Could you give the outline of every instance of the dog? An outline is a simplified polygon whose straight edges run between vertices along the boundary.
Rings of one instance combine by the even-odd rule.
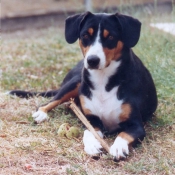
[[[110,154],[118,160],[126,158],[129,153],[129,146],[142,141],[146,134],[145,133],[143,122],[151,119],[157,107],[157,98],[156,89],[150,73],[140,60],[134,53],[131,48],[135,46],[139,40],[141,28],[141,22],[133,17],[124,15],[118,13],[114,14],[98,13],[85,12],[85,13],[74,15],[67,18],[65,24],[65,35],[66,41],[70,44],[74,43],[79,39],[79,45],[84,57],[66,76],[63,81],[59,90],[54,90],[40,93],[15,90],[10,92],[10,94],[27,98],[37,95],[54,98],[50,102],[39,107],[37,113],[36,111],[33,115],[34,120],[39,123],[47,119],[48,117],[47,113],[54,108],[63,103],[69,101],[70,98],[74,98],[79,105],[83,113],[95,129],[102,139],[104,136],[103,132],[113,133],[120,131],[110,149]],[[85,130],[83,137],[84,149],[87,154],[92,155],[100,153],[102,147],[98,141],[89,130]]]

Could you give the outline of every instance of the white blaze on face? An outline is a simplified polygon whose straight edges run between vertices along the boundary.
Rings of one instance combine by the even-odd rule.
[[[85,68],[88,68],[87,58],[92,55],[93,55],[97,56],[100,60],[98,69],[104,69],[106,64],[106,57],[104,52],[103,49],[102,43],[100,41],[100,24],[98,30],[98,31],[95,41],[90,47],[88,51],[85,56],[84,63]]]

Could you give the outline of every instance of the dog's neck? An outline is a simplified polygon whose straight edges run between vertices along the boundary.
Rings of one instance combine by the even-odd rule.
[[[121,64],[121,60],[119,61],[111,61],[110,65],[107,67],[103,69],[86,69],[83,71],[87,73],[85,74],[88,74],[88,78],[84,79],[84,80],[88,86],[89,85],[92,89],[97,89],[101,86],[105,87],[107,84],[109,80],[109,78],[117,72],[118,68]],[[85,76],[83,77],[85,78]]]

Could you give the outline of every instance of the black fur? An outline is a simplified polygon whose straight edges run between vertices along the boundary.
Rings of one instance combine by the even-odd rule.
[[[114,30],[113,34],[116,35],[117,33],[116,39],[120,39],[124,42],[126,46],[130,48],[134,46],[135,46],[139,39],[140,35],[141,24],[138,20],[133,18],[129,16],[117,14],[108,16],[101,14],[99,14],[95,15],[89,12],[83,14],[77,15],[70,17],[66,20],[65,33],[66,41],[69,43],[74,43],[78,38],[82,39],[83,35],[87,34],[85,29],[84,31],[83,28],[85,26],[87,27],[85,28],[92,27],[97,31],[99,22],[103,19],[103,23],[100,25],[104,25],[104,29],[105,27],[111,31],[111,28],[117,30],[121,31],[121,33],[119,32],[115,32]],[[94,41],[92,37],[89,44],[88,41],[83,42],[85,46],[89,45]],[[113,47],[108,44],[109,49]]]
[[[135,46],[139,39],[141,27],[141,24],[138,20],[131,17],[119,14],[108,15],[100,14],[93,14],[89,12],[85,12],[87,13],[77,15],[70,17],[66,20],[65,35],[67,43],[73,43],[79,38],[82,42],[83,47],[87,47],[93,45],[96,37],[99,26],[99,22],[102,30],[107,29],[113,37],[112,41],[108,36],[104,38],[102,32],[100,35],[102,46],[111,50],[116,47],[117,43],[121,40],[124,45],[121,52],[121,56],[115,61],[121,61],[121,65],[117,68],[115,73],[109,77],[105,89],[109,93],[114,87],[118,86],[119,88],[116,95],[119,100],[123,100],[123,104],[129,104],[132,110],[129,116],[129,119],[125,121],[118,124],[120,128],[131,136],[135,139],[134,141],[142,140],[145,136],[145,131],[143,126],[143,122],[149,120],[152,116],[156,109],[157,105],[157,98],[155,86],[152,78],[149,72],[138,57],[132,51],[131,47]],[[48,97],[53,96],[55,97],[50,101],[52,102],[61,99],[65,95],[76,88],[77,84],[81,84],[76,99],[81,95],[85,96],[90,99],[92,98],[92,90],[95,88],[90,78],[89,70],[85,68],[82,60],[68,73],[63,81],[59,90],[38,93],[34,92],[16,91],[12,91],[9,93],[22,97],[31,97],[35,95],[39,95]],[[94,127],[98,127],[102,130],[104,130],[103,123],[98,116],[88,114],[86,117],[88,118],[90,122]],[[94,31],[92,36],[88,32],[88,28],[93,28]]]

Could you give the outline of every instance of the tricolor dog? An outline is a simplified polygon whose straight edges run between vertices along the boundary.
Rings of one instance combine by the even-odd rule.
[[[10,94],[16,94],[17,96],[26,97],[32,96],[37,94],[43,96],[49,97],[54,96],[50,102],[38,108],[38,111],[33,114],[34,120],[39,123],[47,119],[48,117],[47,113],[55,107],[67,101],[71,98],[75,98],[81,109],[84,114],[96,130],[98,134],[102,137],[104,132],[113,133],[117,131],[120,131],[110,148],[110,154],[117,159],[125,158],[129,153],[128,145],[141,141],[145,137],[144,122],[151,118],[157,107],[157,97],[154,83],[150,74],[141,61],[134,53],[131,48],[135,46],[138,41],[140,36],[141,24],[138,20],[131,17],[116,13],[117,14],[108,14],[100,13],[94,14],[90,12],[85,13],[72,16],[66,19],[65,32],[66,41],[71,44],[78,40],[84,57],[66,76],[61,85],[61,89],[39,93],[34,93],[23,91],[11,91]],[[85,130],[83,138],[84,149],[87,154],[93,155],[101,152],[102,147],[100,144],[89,130]]]

